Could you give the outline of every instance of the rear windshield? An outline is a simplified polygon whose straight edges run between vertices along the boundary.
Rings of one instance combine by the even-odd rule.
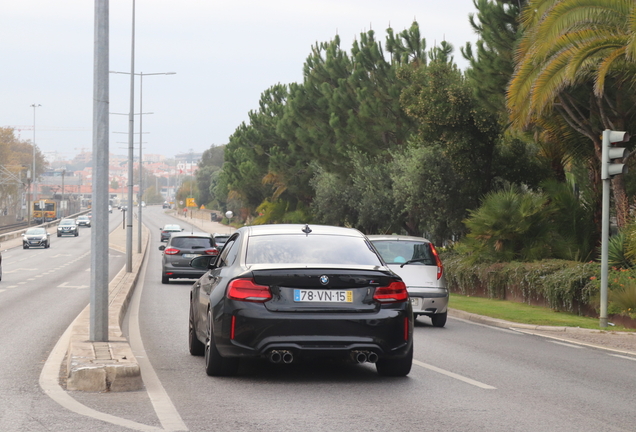
[[[358,237],[337,236],[329,235],[277,235],[257,236],[249,237],[246,260],[246,264],[294,264],[327,265],[365,265],[378,266],[382,265],[376,254],[372,251],[365,239]]]
[[[372,242],[384,260],[388,264],[401,264],[411,260],[418,260],[412,264],[429,265],[436,265],[436,261],[431,251],[430,244],[426,242],[408,241],[402,241],[380,240]]]
[[[190,249],[205,249],[213,247],[212,239],[208,237],[172,237],[170,245],[177,248]]]

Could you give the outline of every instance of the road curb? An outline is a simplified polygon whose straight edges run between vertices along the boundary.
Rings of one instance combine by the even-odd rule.
[[[67,390],[95,392],[107,392],[132,391],[142,389],[143,385],[139,364],[133,353],[129,343],[122,333],[121,326],[132,294],[139,276],[139,272],[145,258],[149,241],[149,231],[144,224],[142,238],[143,246],[141,254],[132,253],[132,272],[127,273],[125,266],[109,284],[109,337],[107,342],[90,342],[90,304],[83,310],[73,323],[66,359],[67,383]],[[110,248],[121,250],[117,237],[122,234],[116,230],[109,236]]]

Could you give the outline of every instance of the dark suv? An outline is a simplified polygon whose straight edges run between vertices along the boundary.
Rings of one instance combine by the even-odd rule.
[[[162,264],[162,284],[168,284],[170,279],[180,278],[199,279],[206,271],[190,267],[190,262],[193,258],[203,255],[217,256],[219,252],[212,235],[208,233],[189,233],[179,232],[171,235],[166,246],[160,245],[158,249],[163,251]]]
[[[77,226],[75,219],[62,219],[59,224],[57,228],[57,237],[61,237],[63,235],[72,235],[77,237],[79,234],[78,224]]]

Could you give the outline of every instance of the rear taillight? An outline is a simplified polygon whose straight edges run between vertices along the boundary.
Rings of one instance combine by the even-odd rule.
[[[376,288],[374,296],[374,300],[378,301],[382,303],[399,302],[403,302],[408,300],[408,293],[404,282],[400,281],[394,281],[389,285],[385,287],[380,287]]]
[[[433,244],[432,243],[430,244],[431,250],[431,251],[435,257],[437,269],[437,280],[438,280],[442,277],[443,271],[443,265],[440,258],[438,253],[435,248]]]
[[[170,247],[164,250],[164,253],[168,255],[174,255],[179,253],[180,251],[179,249]]]
[[[235,279],[229,283],[227,292],[228,298],[235,300],[255,302],[264,302],[270,300],[272,296],[269,286],[259,285],[254,283],[253,279]]]
[[[211,249],[206,249],[205,253],[208,255],[213,256],[217,256],[219,252],[218,249],[214,248],[209,248]]]

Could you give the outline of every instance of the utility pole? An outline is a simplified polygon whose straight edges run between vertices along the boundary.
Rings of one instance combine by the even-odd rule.
[[[109,0],[95,0],[93,87],[93,163],[94,168],[92,202],[92,206],[94,226],[91,231],[90,334],[90,341],[108,342],[108,272],[109,268],[108,251],[108,211],[107,207],[108,199],[109,109],[109,75],[108,71],[109,57]]]

